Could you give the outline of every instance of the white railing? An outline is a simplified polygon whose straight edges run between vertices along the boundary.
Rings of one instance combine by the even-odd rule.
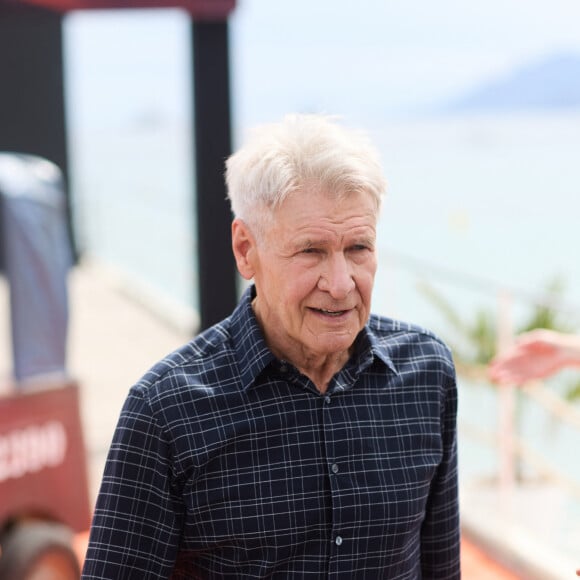
[[[518,462],[522,462],[533,468],[541,478],[553,484],[580,501],[580,481],[566,474],[543,453],[538,451],[517,433],[513,411],[514,407],[512,400],[508,403],[509,407],[505,406],[506,396],[499,398],[500,402],[498,411],[503,417],[499,430],[483,429],[465,421],[460,421],[459,426],[460,434],[492,449],[497,453],[500,470],[498,483],[501,495],[509,495],[517,485]],[[528,398],[533,400],[558,421],[566,423],[578,430],[578,441],[580,441],[580,413],[576,407],[554,394],[540,382],[534,381],[520,387],[521,393]],[[501,387],[503,395],[509,392],[510,398],[516,394],[512,391],[517,387]]]

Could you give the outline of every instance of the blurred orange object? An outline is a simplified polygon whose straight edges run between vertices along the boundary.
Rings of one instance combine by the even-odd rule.
[[[463,537],[461,550],[462,556],[462,578],[465,580],[521,580],[521,577],[512,572],[494,560],[474,544],[464,538]]]

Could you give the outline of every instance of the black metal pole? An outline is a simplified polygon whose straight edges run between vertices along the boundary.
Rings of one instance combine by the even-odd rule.
[[[65,109],[63,58],[63,15],[54,11],[32,7],[0,6],[0,151],[26,153],[46,158],[60,166],[67,184],[69,174]],[[72,247],[75,247],[69,210],[67,220]],[[67,206],[70,210],[70,200],[67,187]]]
[[[196,207],[198,234],[197,252],[199,264],[198,277],[200,304],[201,329],[205,329],[229,315],[237,302],[236,275],[230,237],[231,212],[226,197],[224,178],[224,162],[231,152],[231,133],[228,25],[227,21],[193,21],[192,34],[194,98],[195,166],[197,199]]]

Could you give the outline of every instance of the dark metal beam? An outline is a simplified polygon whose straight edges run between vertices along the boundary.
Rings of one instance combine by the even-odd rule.
[[[6,4],[13,7],[23,7],[30,6],[54,10],[63,13],[70,10],[99,9],[111,9],[120,8],[124,9],[137,8],[145,9],[150,8],[181,8],[189,12],[195,20],[217,20],[226,18],[235,6],[235,0],[0,0],[0,4]]]
[[[195,145],[196,205],[198,236],[197,252],[199,264],[198,281],[199,285],[201,328],[206,328],[229,315],[237,302],[236,271],[232,252],[230,231],[231,213],[226,197],[224,178],[224,162],[231,152],[231,134],[228,23],[224,21],[193,21],[192,32]]]

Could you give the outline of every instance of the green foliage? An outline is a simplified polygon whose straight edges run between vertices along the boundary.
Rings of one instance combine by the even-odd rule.
[[[445,337],[446,341],[454,353],[454,357],[460,369],[464,369],[475,366],[487,364],[495,354],[497,333],[494,316],[488,311],[484,309],[477,310],[473,320],[469,320],[462,317],[449,301],[431,285],[424,281],[419,284],[419,290],[440,312],[448,324],[451,331],[449,336]]]
[[[571,332],[572,330],[569,324],[561,319],[561,314],[553,305],[557,305],[564,291],[564,284],[560,278],[556,278],[546,285],[546,301],[533,307],[527,321],[518,329],[517,334],[539,328],[561,331],[562,332]]]
[[[576,381],[575,383],[571,384],[568,388],[566,393],[566,397],[567,399],[573,401],[580,400],[580,381]]]
[[[475,318],[468,328],[469,333],[468,336],[473,346],[473,362],[476,364],[486,364],[494,357],[496,350],[496,340],[497,335],[496,326],[494,320],[490,317],[488,312],[480,310],[475,313]]]

